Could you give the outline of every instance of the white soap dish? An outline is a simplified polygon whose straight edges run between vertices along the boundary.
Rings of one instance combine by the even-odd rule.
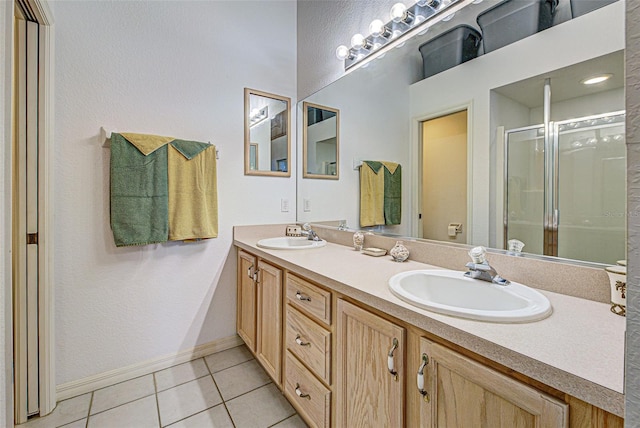
[[[376,257],[383,256],[388,252],[384,249],[372,247],[368,247],[370,248],[365,248],[361,251],[365,254]]]

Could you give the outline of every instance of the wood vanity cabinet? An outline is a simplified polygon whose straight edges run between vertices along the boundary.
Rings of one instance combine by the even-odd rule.
[[[257,267],[257,257],[242,250],[238,250],[237,293],[237,333],[244,341],[246,345],[254,354],[256,350],[256,315],[257,291],[255,278]]]
[[[274,265],[238,248],[238,298],[237,331],[258,360],[310,427],[426,427],[430,428],[467,427],[516,428],[525,427],[554,428],[622,428],[623,419],[561,392],[514,374],[487,360],[475,358],[464,349],[447,346],[436,337],[409,324],[394,319],[338,293]],[[418,388],[416,374],[422,372],[422,392]]]
[[[274,380],[277,385],[282,386],[281,371],[282,359],[282,270],[259,259],[258,263],[257,294],[257,329],[256,356],[267,372]]]
[[[332,347],[331,314],[332,293],[298,276],[287,273],[285,281],[286,295],[285,347],[284,394],[310,426],[326,428],[331,427],[331,353]]]
[[[240,336],[278,386],[282,385],[281,371],[282,363],[282,280],[283,274],[282,270],[246,252],[238,250],[238,290],[237,331]]]
[[[416,416],[420,419],[414,421],[416,426],[433,427],[481,427],[504,428],[564,428],[569,426],[569,406],[559,400],[468,358],[446,347],[421,338],[419,355],[413,355],[414,365],[418,364],[417,377],[413,393],[421,397],[420,411]],[[419,380],[423,380],[423,385],[418,385]]]
[[[336,354],[335,410],[337,427],[404,427],[404,385],[405,379],[404,360],[405,344],[405,329],[400,326],[344,300],[337,299]]]

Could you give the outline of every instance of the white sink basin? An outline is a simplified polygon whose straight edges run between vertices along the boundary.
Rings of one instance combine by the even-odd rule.
[[[446,270],[417,270],[397,274],[389,279],[389,287],[393,294],[405,301],[418,307],[439,313],[477,320],[509,323],[537,321],[547,317],[551,314],[552,308],[548,299],[536,290],[521,284],[513,282],[506,286],[499,285],[484,281],[465,277],[463,272]]]
[[[327,244],[325,240],[315,241],[309,240],[305,237],[277,237],[264,239],[257,242],[257,246],[262,248],[271,249],[297,250],[317,248],[323,247]]]

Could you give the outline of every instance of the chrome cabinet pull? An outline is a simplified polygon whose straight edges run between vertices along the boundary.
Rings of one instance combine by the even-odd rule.
[[[295,340],[298,345],[303,346],[309,346],[311,345],[310,342],[303,342],[300,336],[301,335],[297,335]]]
[[[417,373],[417,387],[419,392],[423,397],[424,401],[429,402],[430,398],[428,392],[424,388],[424,368],[429,364],[429,359],[426,353],[422,353],[422,362]]]
[[[305,296],[299,291],[297,291],[296,294],[296,298],[301,301],[311,301],[311,298],[307,296]]]
[[[251,272],[254,266],[253,264],[247,269],[247,273],[248,277],[254,279],[252,274]]]
[[[296,383],[296,386],[295,391],[298,397],[302,398],[311,399],[310,395],[302,392],[298,383]]]
[[[396,371],[395,372],[394,353],[395,351],[399,345],[398,340],[394,337],[392,346],[388,353],[388,370],[389,372],[393,377],[396,382],[398,379],[398,375]]]

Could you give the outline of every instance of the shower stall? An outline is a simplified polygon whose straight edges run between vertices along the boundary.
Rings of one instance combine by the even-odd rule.
[[[553,122],[546,119],[544,124],[505,131],[504,211],[505,249],[508,240],[517,239],[525,243],[525,252],[606,264],[615,264],[617,260],[625,259],[626,225],[626,171],[625,116],[624,110],[610,113]]]

